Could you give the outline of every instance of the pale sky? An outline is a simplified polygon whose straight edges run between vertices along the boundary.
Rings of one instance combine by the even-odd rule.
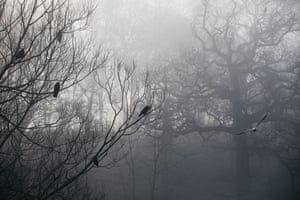
[[[190,0],[173,0],[172,2],[167,0],[112,0],[102,0],[98,2],[98,7],[93,17],[91,27],[95,40],[100,43],[104,44],[105,47],[111,49],[121,57],[127,57],[127,59],[134,59],[144,64],[149,64],[157,59],[167,59],[171,57],[175,54],[177,49],[189,44],[190,36],[190,24],[192,13],[192,7],[189,3]]]

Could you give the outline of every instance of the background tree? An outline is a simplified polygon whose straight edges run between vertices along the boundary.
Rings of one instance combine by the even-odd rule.
[[[198,8],[198,13],[193,22],[193,32],[196,39],[199,43],[199,47],[182,52],[182,56],[169,64],[169,81],[168,90],[173,97],[173,109],[172,132],[182,135],[195,132],[199,133],[204,141],[212,137],[223,137],[224,135],[215,136],[216,133],[226,133],[231,135],[234,145],[236,169],[236,180],[237,194],[240,199],[248,198],[250,186],[250,154],[257,150],[255,144],[263,145],[263,138],[268,138],[268,135],[264,135],[260,129],[258,134],[253,135],[249,134],[235,135],[251,127],[258,122],[265,113],[271,113],[266,121],[275,123],[287,121],[288,117],[298,112],[298,107],[293,107],[293,112],[288,108],[295,99],[299,98],[296,91],[298,87],[299,67],[295,64],[298,56],[294,53],[298,46],[291,45],[291,41],[298,37],[299,21],[297,8],[280,2],[266,1],[242,1],[230,0],[216,2],[202,1]],[[277,140],[284,135],[276,135]],[[228,9],[222,9],[225,4]]]

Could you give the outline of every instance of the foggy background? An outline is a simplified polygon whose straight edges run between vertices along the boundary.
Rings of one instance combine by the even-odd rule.
[[[182,200],[244,200],[259,199],[264,200],[299,199],[300,173],[300,66],[299,61],[300,51],[300,2],[291,0],[172,0],[111,0],[71,1],[38,1],[41,5],[33,16],[46,12],[26,29],[26,21],[31,15],[20,14],[22,9],[30,11],[34,1],[23,3],[1,1],[0,12],[1,31],[0,116],[1,123],[0,164],[0,199],[82,199],[115,200]],[[61,84],[59,97],[53,97],[52,92],[55,81]],[[21,47],[25,49],[25,55],[19,59],[16,53]],[[141,113],[145,105],[152,105],[151,110]],[[59,29],[63,32],[62,41],[57,40]],[[36,29],[42,32],[35,37]],[[49,11],[43,11],[49,5]]]
[[[118,163],[115,169],[110,169],[104,177],[96,178],[100,183],[107,183],[105,178],[109,177],[109,184],[105,187],[112,199],[236,199],[234,180],[236,166],[234,145],[230,134],[215,132],[209,135],[207,140],[199,134],[206,134],[201,131],[178,133],[172,133],[172,129],[164,131],[172,136],[166,141],[161,138],[156,141],[150,137],[144,136],[128,139],[134,141],[130,151],[130,156],[126,156],[125,160]],[[125,60],[133,59],[140,65],[143,70],[153,71],[154,75],[162,71],[166,73],[185,73],[186,63],[195,64],[195,68],[201,65],[201,46],[195,37],[193,31],[193,23],[201,11],[201,1],[177,0],[171,2],[166,0],[148,1],[100,1],[91,26],[95,38]],[[250,179],[249,199],[293,199],[293,187],[299,188],[299,180],[291,180],[287,165],[298,165],[295,173],[299,174],[299,146],[299,139],[294,138],[294,150],[282,154],[294,154],[290,161],[282,161],[287,158],[281,158],[260,146],[268,145],[272,148],[289,148],[287,144],[282,144],[278,141],[267,144],[266,140],[270,140],[278,129],[272,128],[272,124],[268,123],[258,133],[249,134],[249,142],[252,143],[249,157]],[[271,47],[275,54],[279,51],[278,46],[284,46],[287,59],[283,65],[289,65],[297,61],[299,44],[298,34],[294,32],[287,35],[284,41]],[[259,14],[264,15],[264,9],[275,9],[267,12],[279,12],[270,14],[273,17],[279,15],[283,17],[285,11],[289,12],[294,9],[299,9],[297,1],[263,1],[262,5],[257,2],[257,7]],[[229,12],[233,8],[229,5],[234,1],[209,1],[213,13],[215,8],[221,10],[220,12]],[[250,27],[253,23],[251,16],[244,16],[243,23]],[[188,79],[177,80],[183,77],[176,74],[173,78],[177,82],[188,80],[194,75],[183,74]],[[237,25],[236,32],[240,31],[241,37],[247,37],[247,32]],[[241,5],[241,12],[245,12],[247,3]],[[212,118],[206,118],[204,125],[208,125]],[[188,106],[196,106],[204,101],[200,101]],[[299,128],[295,128],[295,134],[299,134]],[[275,4],[280,4],[280,10],[274,11],[278,8]],[[211,81],[218,79],[212,75]],[[299,115],[294,120],[299,122]],[[300,104],[295,102],[297,109]],[[217,103],[221,108],[223,103]],[[173,109],[182,109],[179,106]],[[175,91],[179,88],[171,88]],[[297,74],[299,77],[299,68]]]

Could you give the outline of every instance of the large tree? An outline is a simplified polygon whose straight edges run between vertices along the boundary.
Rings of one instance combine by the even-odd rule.
[[[299,65],[296,66],[298,45],[292,42],[299,39],[300,24],[299,15],[299,4],[291,5],[287,3],[278,1],[253,1],[241,0],[209,1],[203,0],[200,4],[192,25],[192,29],[198,45],[191,50],[184,51],[181,57],[170,64],[168,90],[172,96],[173,106],[173,124],[168,127],[173,128],[172,132],[179,134],[185,134],[197,132],[202,136],[203,140],[207,140],[212,135],[206,133],[226,133],[231,136],[235,147],[236,161],[236,186],[239,199],[246,199],[250,178],[249,160],[251,149],[255,140],[262,141],[262,138],[255,138],[254,135],[249,136],[249,132],[237,134],[254,126],[264,114],[269,113],[265,122],[296,122],[300,107],[295,106],[291,109],[299,97]],[[276,138],[281,137],[280,133]]]

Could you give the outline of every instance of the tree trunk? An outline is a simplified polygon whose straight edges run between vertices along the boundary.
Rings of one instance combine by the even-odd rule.
[[[247,137],[246,133],[241,135],[234,135],[233,140],[235,147],[236,159],[235,163],[236,177],[236,193],[239,200],[247,199],[247,190],[249,186],[250,179],[249,174],[250,174],[249,169],[249,151],[247,143]],[[231,102],[233,114],[233,126],[241,131],[249,127],[246,121],[244,121],[243,112],[242,90],[242,86],[244,82],[242,77],[240,75],[237,68],[230,69],[230,76],[232,83],[232,88],[233,90]]]
[[[162,116],[164,121],[163,126],[163,132],[160,139],[160,161],[159,159],[161,175],[160,176],[160,198],[157,199],[161,199],[163,200],[167,199],[170,199],[171,190],[170,185],[170,174],[169,169],[170,171],[171,157],[171,151],[172,147],[173,139],[171,135],[170,130],[172,130],[172,126],[170,120],[170,115],[171,115],[169,110],[170,106],[168,100],[166,100]]]
[[[171,134],[170,136],[169,131],[165,131],[167,132],[164,132],[162,137],[161,140],[161,146],[160,144],[161,150],[161,173],[161,179],[160,184],[162,189],[161,192],[161,199],[165,200],[166,199],[170,199],[171,188],[170,187],[170,171],[169,173],[170,167],[170,161],[171,163],[170,157],[171,155],[170,154],[172,142]]]
[[[249,186],[249,160],[249,156],[247,142],[247,136],[245,135],[242,135],[238,136],[234,136],[235,149],[236,153],[236,190],[238,198],[238,199],[243,200],[241,199],[246,199],[247,193],[247,189]]]

